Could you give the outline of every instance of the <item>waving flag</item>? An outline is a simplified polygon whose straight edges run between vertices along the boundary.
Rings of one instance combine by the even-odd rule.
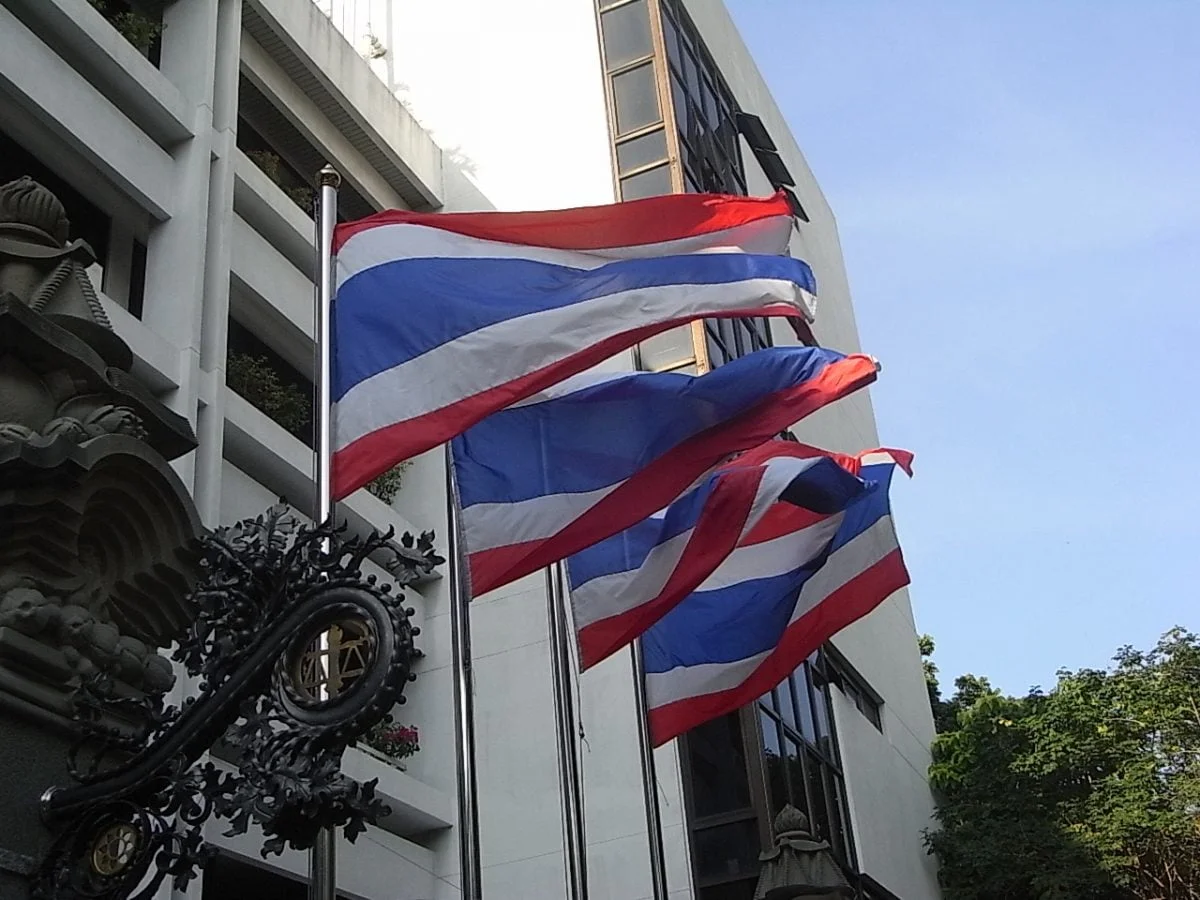
[[[393,211],[337,227],[336,241],[338,293],[334,310],[333,396],[334,400],[333,493],[340,498],[402,460],[443,443],[486,417],[673,325],[703,317],[774,315],[811,318],[816,284],[807,263],[784,256],[793,224],[785,196],[762,199],[689,194],[664,196],[601,207],[526,213],[425,214]]]
[[[815,410],[874,381],[878,367],[871,358],[812,347],[768,348],[735,360],[702,377],[671,373],[632,373],[576,376],[482,421],[451,442],[473,593],[483,594],[604,539],[667,506],[704,473],[731,454],[756,447]]]
[[[740,459],[721,467],[663,511],[641,523],[570,557],[566,565],[582,670],[592,666],[633,641],[707,580],[744,543],[756,543],[777,529],[781,518],[775,508],[783,506],[815,523],[805,538],[816,554],[832,538],[833,528],[823,524],[868,488],[864,482],[832,460],[821,456],[800,457],[788,452],[788,443],[775,440],[749,460]]]
[[[848,471],[855,472],[875,488],[862,494],[842,512],[822,517],[779,503],[704,583],[646,632],[642,640],[651,737],[655,746],[750,702],[777,685],[826,640],[868,612],[909,581],[890,516],[888,490],[895,465],[911,473],[911,453],[879,449],[853,457],[827,454]],[[801,445],[796,454],[826,454]]]

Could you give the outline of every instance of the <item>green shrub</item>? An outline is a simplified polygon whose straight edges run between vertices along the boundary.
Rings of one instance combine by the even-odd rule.
[[[256,357],[243,353],[230,353],[226,364],[226,385],[232,389],[282,427],[291,432],[297,432],[309,423],[311,412],[309,399],[295,385],[284,383],[265,357]]]

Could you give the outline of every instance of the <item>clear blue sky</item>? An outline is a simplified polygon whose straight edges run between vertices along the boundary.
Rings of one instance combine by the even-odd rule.
[[[1200,4],[1183,0],[1008,0],[1004,1],[726,0],[837,216],[864,348],[884,363],[873,397],[883,441],[917,453],[916,479],[893,490],[918,627],[936,637],[943,686],[965,670],[988,676],[1007,692],[1052,684],[1058,667],[1104,666],[1119,644],[1147,647],[1172,624],[1200,630],[1200,491],[1192,472],[1200,434]]]

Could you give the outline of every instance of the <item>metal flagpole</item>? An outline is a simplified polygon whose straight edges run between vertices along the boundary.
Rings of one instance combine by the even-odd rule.
[[[562,563],[555,563],[546,569],[548,615],[560,786],[564,796],[562,812],[565,856],[569,900],[588,900],[584,802],[581,767],[578,748],[578,723],[570,672],[571,666],[563,581]]]
[[[446,482],[448,509],[448,553],[451,564],[449,569],[451,646],[454,684],[461,892],[462,900],[481,900],[482,894],[475,745],[474,693],[470,627],[469,590],[460,536],[461,525],[451,446],[447,443],[445,449]]]
[[[653,894],[653,900],[667,900],[668,894],[660,808],[657,790],[657,780],[648,722],[648,707],[645,687],[643,658],[641,638],[632,641],[632,662],[637,725],[640,753]]]
[[[318,260],[315,303],[315,348],[317,385],[314,422],[316,427],[313,520],[322,524],[332,516],[333,508],[331,477],[332,438],[331,405],[332,306],[335,287],[333,269],[333,236],[337,215],[337,194],[341,179],[340,173],[327,164],[319,171],[317,180],[319,188],[316,221],[316,243]],[[336,900],[336,832],[331,828],[321,828],[310,852],[310,900]],[[329,656],[328,635],[322,635],[319,658],[328,677],[333,663]],[[326,699],[326,688],[322,682],[320,698]],[[327,553],[330,549],[327,542],[321,549]]]

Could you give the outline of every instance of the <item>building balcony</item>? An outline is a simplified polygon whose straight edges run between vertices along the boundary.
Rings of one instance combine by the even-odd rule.
[[[176,86],[104,18],[88,0],[5,0],[4,4],[23,25],[39,37],[64,62],[70,65],[94,89],[160,146],[165,148],[193,136],[192,111]],[[16,37],[18,33],[5,26],[0,29],[7,36]],[[5,52],[5,59],[21,58]]]
[[[417,209],[437,208],[443,205],[442,152],[315,4],[290,0],[244,0],[242,70],[258,90],[300,130],[327,160],[344,168],[343,176],[379,209],[398,206]]]

